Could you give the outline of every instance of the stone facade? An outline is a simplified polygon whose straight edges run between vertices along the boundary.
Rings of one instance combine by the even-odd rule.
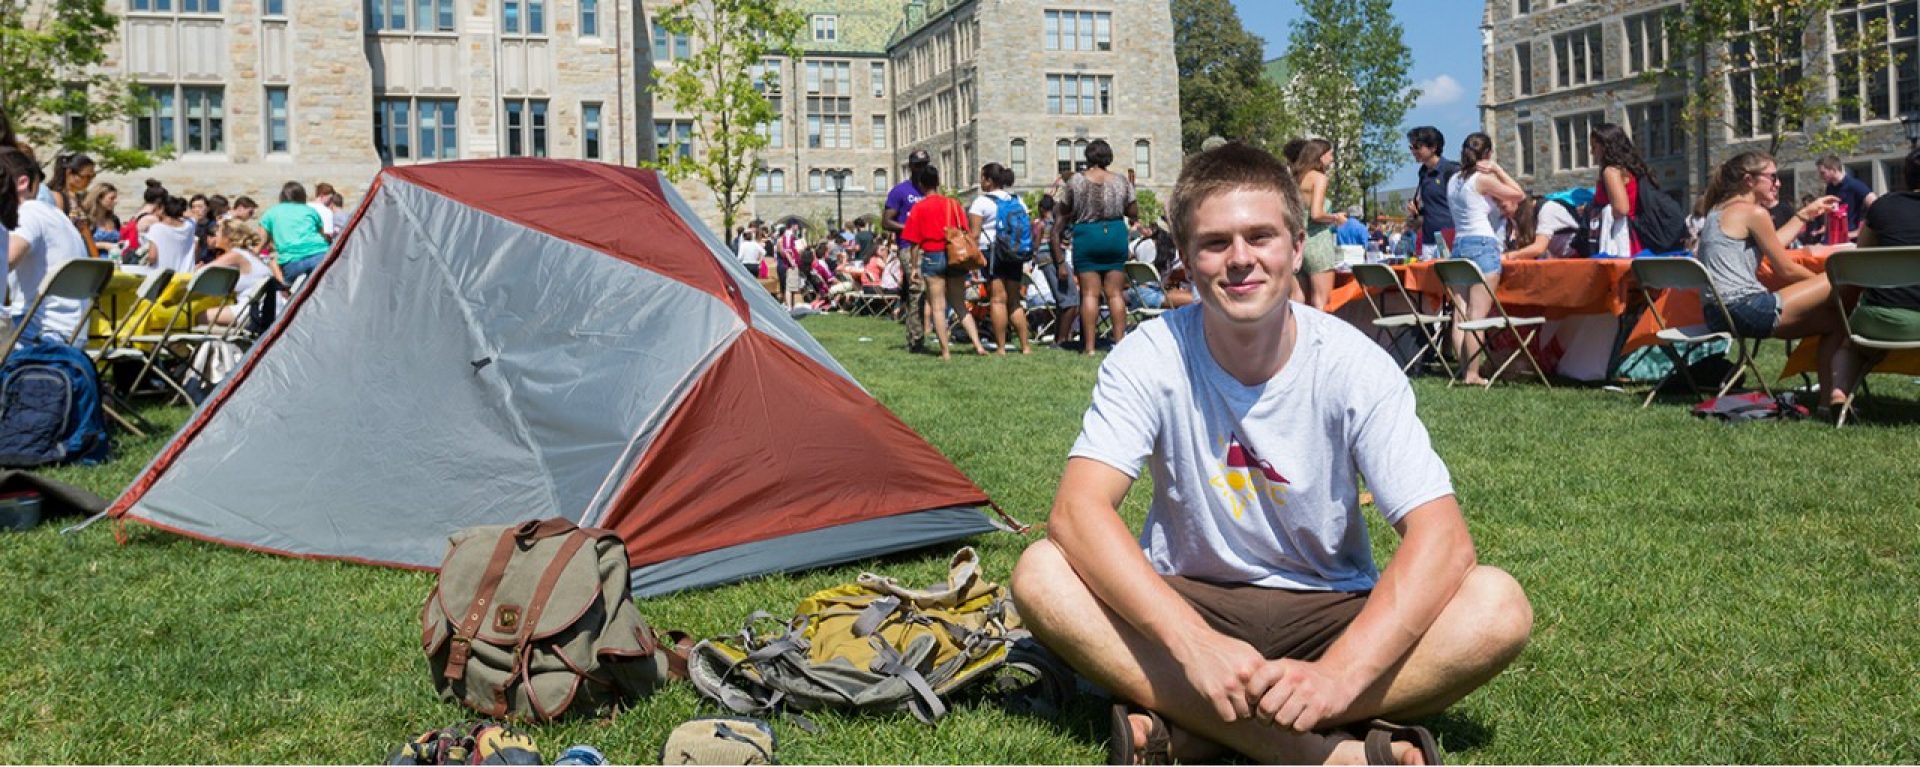
[[[507,122],[520,121],[520,154],[633,163],[645,157],[636,127],[646,115],[645,52],[625,4],[591,1],[593,34],[582,34],[582,0],[515,0],[517,32],[506,32],[501,0],[374,0],[370,3],[334,0],[109,0],[124,22],[108,65],[147,87],[220,93],[220,145],[191,146],[186,133],[196,117],[180,99],[172,113],[174,157],[152,168],[122,177],[101,177],[122,189],[122,208],[138,207],[143,179],[160,179],[175,193],[246,195],[270,206],[284,181],[331,182],[353,204],[383,165],[508,155]],[[138,143],[142,122],[95,127]],[[274,120],[267,102],[277,93],[285,99],[284,120]],[[597,137],[598,158],[587,152],[590,131]],[[585,111],[597,107],[599,119],[590,126]],[[539,28],[534,30],[530,8],[539,6]],[[438,123],[449,115],[453,128],[442,132]]]
[[[1493,137],[1501,160],[1531,191],[1542,192],[1595,184],[1598,176],[1587,149],[1586,126],[1606,121],[1626,125],[1663,189],[1689,200],[1704,191],[1711,170],[1727,157],[1752,149],[1767,150],[1770,136],[1756,134],[1732,120],[1697,131],[1677,114],[1695,83],[1655,78],[1644,73],[1665,67],[1664,28],[1657,14],[1680,8],[1675,0],[1488,0],[1484,8],[1482,128]],[[1860,132],[1860,149],[1845,159],[1856,174],[1880,192],[1899,184],[1898,167],[1908,148],[1898,117],[1903,111],[1920,109],[1920,67],[1910,65],[1889,72],[1893,80],[1879,118],[1870,113],[1842,124]],[[1827,79],[1826,99],[1840,89],[1830,74],[1834,27],[1852,20],[1848,13],[1864,8],[1908,20],[1893,25],[1892,46],[1920,64],[1920,47],[1911,22],[1920,11],[1920,0],[1854,2],[1809,33],[1803,58],[1809,74]],[[1822,187],[1802,133],[1784,138],[1779,155],[1784,195],[1820,194]]]
[[[173,145],[175,156],[152,169],[106,180],[119,186],[126,213],[138,206],[142,179],[159,178],[175,193],[244,194],[271,205],[283,181],[331,182],[354,204],[383,165],[523,154],[637,164],[664,147],[675,152],[697,116],[684,114],[648,91],[656,67],[673,67],[691,48],[652,30],[651,11],[664,0],[108,0],[124,23],[108,66],[174,100],[162,119],[93,127],[130,142]],[[805,17],[798,59],[770,58],[781,116],[741,220],[800,218],[816,223],[876,215],[912,148],[932,151],[949,188],[973,188],[980,164],[995,160],[1016,168],[1026,189],[1051,183],[1061,151],[1076,163],[1087,140],[1106,137],[1114,147],[1116,172],[1138,166],[1140,185],[1166,195],[1179,169],[1178,87],[1168,0],[788,0]],[[1084,85],[1091,115],[1049,106],[1048,88],[1056,79]],[[712,194],[693,181],[679,188],[710,224],[720,221]],[[842,174],[845,188],[836,204],[834,176]],[[1063,36],[1063,13],[1077,21]],[[206,102],[218,95],[217,118]]]
[[[903,71],[893,110],[902,133],[901,153],[926,148],[940,167],[947,186],[964,189],[977,186],[978,167],[990,161],[1010,166],[1022,188],[1048,187],[1062,171],[1084,166],[1083,151],[1088,141],[1105,138],[1114,148],[1114,172],[1134,170],[1139,186],[1166,198],[1180,169],[1179,97],[1170,8],[1167,0],[962,0],[928,10],[928,19],[889,46],[897,70]],[[1072,91],[1082,94],[1080,105],[1092,105],[1091,115],[1070,104]],[[1095,22],[1095,34],[1078,34],[1082,20]],[[1061,17],[1074,17],[1071,27]]]

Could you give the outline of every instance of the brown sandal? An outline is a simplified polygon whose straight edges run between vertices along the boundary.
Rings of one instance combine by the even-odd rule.
[[[1440,750],[1433,735],[1425,727],[1400,725],[1377,719],[1355,726],[1355,734],[1364,738],[1364,751],[1367,763],[1371,765],[1398,765],[1398,760],[1394,758],[1392,745],[1396,740],[1412,743],[1420,752],[1426,765],[1442,765]]]
[[[1108,765],[1173,765],[1170,727],[1158,714],[1150,710],[1138,708],[1126,703],[1114,703],[1110,711],[1110,733]],[[1144,715],[1150,722],[1145,747],[1136,752],[1133,746],[1133,732],[1130,720],[1132,714]]]

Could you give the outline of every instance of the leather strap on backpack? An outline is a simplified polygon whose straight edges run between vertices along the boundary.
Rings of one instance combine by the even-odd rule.
[[[569,536],[544,571],[530,600],[527,614],[515,643],[516,649],[522,649],[530,639],[560,577],[568,564],[591,536],[583,534]]]
[[[471,642],[477,634],[516,547],[519,528],[499,536],[473,601],[468,607],[456,633],[450,640],[449,655],[444,675],[446,679],[456,681],[463,679],[471,652]]]

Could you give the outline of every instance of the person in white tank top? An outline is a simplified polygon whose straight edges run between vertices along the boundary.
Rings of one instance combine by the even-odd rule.
[[[1513,205],[1524,201],[1527,193],[1493,160],[1494,152],[1489,135],[1475,132],[1466,137],[1461,148],[1461,170],[1449,183],[1449,203],[1455,228],[1455,238],[1450,258],[1474,261],[1484,275],[1487,287],[1472,287],[1467,291],[1465,307],[1457,306],[1455,320],[1450,336],[1459,360],[1473,360],[1481,349],[1477,338],[1458,329],[1460,322],[1484,319],[1492,308],[1492,291],[1497,289],[1500,277],[1506,220],[1500,212],[1501,205]],[[1470,384],[1486,382],[1476,365],[1463,370],[1463,382]]]
[[[142,234],[143,241],[151,244],[143,263],[161,269],[171,270],[177,273],[184,273],[193,269],[195,258],[195,228],[192,222],[183,218],[188,205],[183,198],[169,196],[156,212],[157,217]]]
[[[210,241],[211,247],[221,253],[206,265],[236,268],[241,273],[235,288],[235,301],[241,301],[253,295],[253,291],[269,278],[280,280],[281,276],[278,265],[274,260],[259,256],[258,249],[266,242],[266,235],[262,229],[250,221],[238,219],[228,219],[217,226]],[[241,322],[245,307],[235,304],[203,312],[199,321],[209,325],[229,325]]]

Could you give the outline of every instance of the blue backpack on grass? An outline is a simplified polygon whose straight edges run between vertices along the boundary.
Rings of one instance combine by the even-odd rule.
[[[993,244],[993,256],[998,260],[1026,263],[1034,257],[1033,229],[1030,215],[1019,198],[1010,195],[1005,198],[996,198],[997,235]]]
[[[91,464],[107,461],[109,448],[96,370],[82,349],[59,343],[43,342],[14,352],[0,371],[0,467],[29,467],[73,461]]]

